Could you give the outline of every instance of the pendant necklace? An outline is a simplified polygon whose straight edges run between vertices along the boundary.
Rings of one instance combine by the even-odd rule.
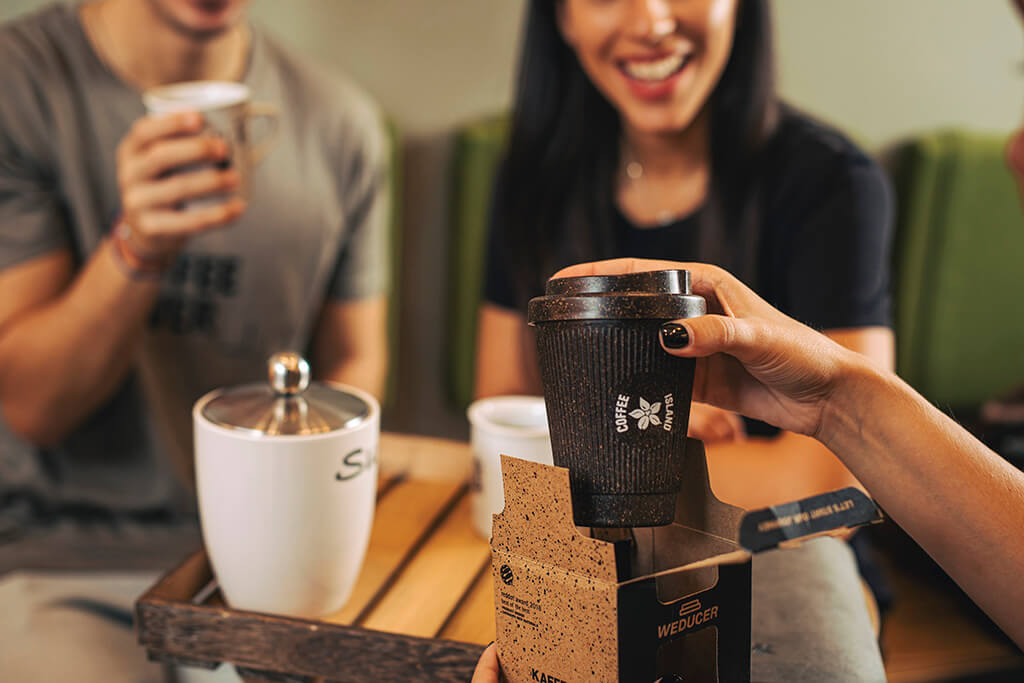
[[[635,160],[631,160],[624,165],[623,170],[625,176],[631,184],[641,190],[640,194],[645,195],[649,193],[649,185],[641,185],[641,181],[644,180],[644,170],[642,164]],[[662,227],[672,223],[680,217],[678,213],[668,208],[657,210],[654,225],[636,225],[641,229],[648,229]],[[658,202],[650,202],[650,206],[656,206]]]

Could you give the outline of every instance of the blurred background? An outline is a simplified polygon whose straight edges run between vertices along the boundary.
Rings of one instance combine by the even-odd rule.
[[[787,101],[839,128],[881,158],[900,148],[916,150],[903,182],[895,171],[899,219],[894,270],[899,372],[943,409],[977,404],[1024,379],[1024,358],[1019,352],[1024,325],[1005,312],[1019,309],[1021,252],[1013,252],[1023,233],[1016,192],[1001,160],[1001,142],[1024,121],[1024,32],[1008,0],[784,0],[773,3],[780,93]],[[469,434],[464,411],[472,381],[472,331],[479,280],[479,244],[492,166],[512,92],[524,0],[253,0],[249,16],[296,50],[351,76],[378,101],[392,125],[397,146],[398,255],[395,365],[384,422],[385,430],[458,438]],[[894,588],[904,599],[893,611],[882,639],[891,681],[930,680],[935,653],[962,650],[978,661],[1019,663],[1019,653],[1002,639],[958,616],[965,608],[921,589],[920,554],[903,559],[905,573],[894,577]],[[958,199],[946,199],[952,180],[932,186],[916,181],[956,156]],[[53,0],[0,0],[0,22],[48,5]],[[984,287],[991,297],[977,298],[978,272],[994,278]],[[987,178],[999,176],[1001,200],[991,200]],[[978,338],[993,339],[991,348],[978,348]],[[927,137],[953,129],[958,137]],[[913,320],[905,312],[918,307],[923,312]],[[904,263],[926,264],[923,269],[901,268]],[[1024,453],[1024,439],[1018,440],[1015,452]],[[943,306],[929,306],[941,293]]]
[[[384,428],[432,435],[465,437],[467,429],[461,400],[437,395],[450,385],[447,326],[450,298],[438,295],[439,283],[448,282],[453,137],[467,124],[506,111],[511,98],[523,0],[254,0],[249,15],[286,43],[330,67],[350,74],[379,102],[395,128],[400,147],[401,258],[398,329],[418,331],[400,336],[395,380]],[[783,98],[833,124],[874,152],[921,132],[950,127],[1007,134],[1024,118],[1022,33],[1008,1],[860,0],[788,0],[774,4],[780,86]],[[2,0],[0,22],[44,6],[48,0]]]

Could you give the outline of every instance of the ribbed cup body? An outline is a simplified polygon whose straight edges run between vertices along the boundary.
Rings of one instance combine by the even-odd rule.
[[[658,344],[658,330],[664,320],[635,319],[612,321],[559,320],[536,323],[539,360],[555,464],[569,469],[576,525],[610,527],[656,526],[673,522],[676,497],[681,487],[680,471],[690,407],[695,361],[670,356]]]

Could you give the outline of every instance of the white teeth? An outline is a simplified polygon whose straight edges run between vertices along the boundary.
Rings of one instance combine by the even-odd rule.
[[[686,59],[686,55],[676,54],[654,61],[625,61],[622,68],[630,78],[647,81],[658,81],[666,79],[680,69]]]

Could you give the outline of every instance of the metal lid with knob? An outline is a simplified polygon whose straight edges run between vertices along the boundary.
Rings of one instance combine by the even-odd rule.
[[[222,390],[202,407],[202,417],[219,426],[265,436],[311,435],[356,427],[370,415],[370,405],[361,398],[329,384],[310,381],[310,367],[306,360],[297,352],[278,352],[268,359],[267,374],[269,384],[255,383]]]

